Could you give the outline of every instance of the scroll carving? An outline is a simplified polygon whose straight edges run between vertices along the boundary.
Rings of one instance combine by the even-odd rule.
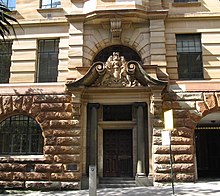
[[[113,56],[112,54],[108,59],[106,63],[99,63],[96,65],[96,69],[99,75],[99,76],[93,86],[111,86],[115,87],[122,86],[129,87],[138,86],[142,85],[135,79],[134,75],[136,67],[136,64],[133,62],[126,62],[124,56],[119,56],[119,52],[113,52]]]

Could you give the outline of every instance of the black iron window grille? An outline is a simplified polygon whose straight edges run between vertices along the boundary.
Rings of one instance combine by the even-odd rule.
[[[176,35],[177,53],[178,71],[179,79],[187,80],[198,79],[203,79],[203,67],[202,54],[201,35],[199,34],[186,34],[182,35]]]
[[[59,39],[49,39],[47,40],[39,40],[38,45],[38,62],[37,79],[36,77],[37,82],[55,82],[57,81],[58,71],[58,63],[59,43]]]
[[[40,127],[34,119],[28,116],[24,115],[16,115],[10,117],[6,119],[0,123],[0,154],[3,155],[34,155],[43,154],[43,140],[42,131]]]
[[[12,41],[1,41],[0,44],[0,83],[7,83],[9,82],[10,72],[11,63],[12,47]]]

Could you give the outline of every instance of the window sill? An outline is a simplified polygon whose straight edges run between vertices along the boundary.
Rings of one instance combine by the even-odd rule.
[[[201,2],[175,2],[171,4],[173,5],[171,6],[176,7],[197,7],[201,6]]]
[[[6,156],[0,155],[0,162],[11,161],[43,161],[41,162],[46,161],[46,157],[45,159],[44,155],[4,155]]]
[[[62,12],[63,10],[63,8],[40,8],[36,10],[40,13],[56,12]]]

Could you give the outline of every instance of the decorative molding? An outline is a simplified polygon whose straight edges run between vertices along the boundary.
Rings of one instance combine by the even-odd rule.
[[[110,32],[112,36],[112,40],[120,40],[121,38],[121,34],[122,30],[121,25],[121,19],[118,19],[114,18],[116,19],[111,19],[110,22],[110,27],[111,25]]]

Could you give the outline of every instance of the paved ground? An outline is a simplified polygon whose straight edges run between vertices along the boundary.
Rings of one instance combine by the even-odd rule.
[[[167,185],[165,186],[146,187],[139,188],[141,187],[131,188],[120,188],[114,189],[110,188],[106,189],[98,189],[97,192],[97,196],[136,196],[134,195],[143,196],[165,196],[172,195],[172,189],[171,185]],[[180,195],[191,196],[198,196],[207,195],[220,196],[220,180],[210,181],[205,180],[207,181],[202,181],[195,183],[190,183],[174,184],[175,195],[180,196]],[[6,194],[0,194],[6,196],[10,195],[23,196],[23,195],[28,196],[88,196],[90,191],[86,190],[81,190],[79,191],[53,191],[49,192],[29,191],[26,192],[22,191],[7,191]]]

